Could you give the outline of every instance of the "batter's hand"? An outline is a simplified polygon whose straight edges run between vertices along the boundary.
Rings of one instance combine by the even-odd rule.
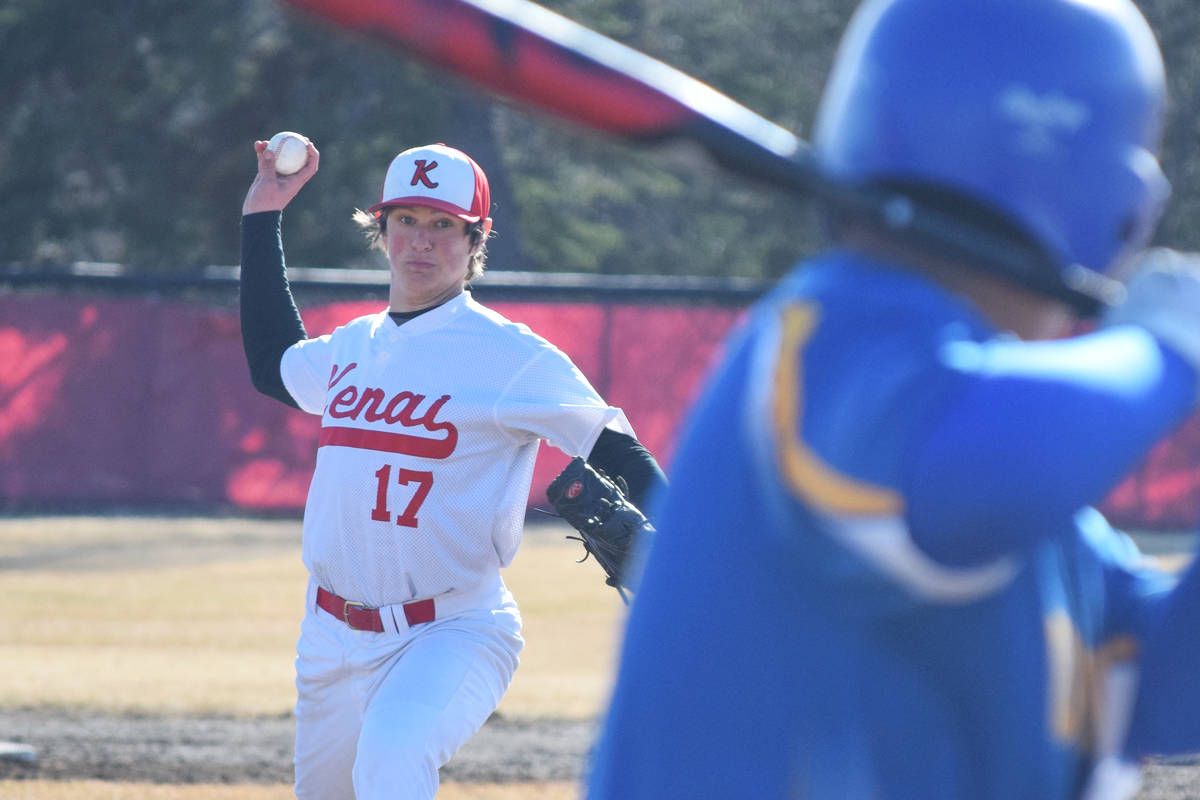
[[[243,215],[257,212],[282,210],[298,193],[305,183],[318,171],[320,154],[311,141],[307,140],[308,158],[304,166],[298,171],[290,175],[279,175],[275,170],[275,154],[267,148],[268,142],[264,140],[254,142],[254,146],[257,156],[257,174],[246,195],[242,211]]]
[[[1143,254],[1129,283],[1125,302],[1111,309],[1102,321],[1107,325],[1132,324],[1141,326],[1186,358],[1200,373],[1200,254],[1154,247]]]

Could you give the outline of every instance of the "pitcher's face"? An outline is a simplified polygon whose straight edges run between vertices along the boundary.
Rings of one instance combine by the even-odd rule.
[[[467,223],[450,214],[425,206],[399,206],[388,209],[384,240],[391,271],[390,303],[392,310],[401,311],[417,310],[442,303],[465,290],[473,249],[467,230]]]

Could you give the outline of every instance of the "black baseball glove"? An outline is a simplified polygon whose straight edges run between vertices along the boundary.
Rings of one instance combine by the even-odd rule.
[[[607,574],[606,583],[616,588],[625,597],[623,587],[629,587],[626,570],[629,555],[639,536],[652,534],[654,529],[643,513],[626,498],[627,487],[619,476],[615,479],[596,469],[580,457],[575,457],[547,489],[548,498],[558,514],[580,533],[579,539],[587,551],[583,560],[590,554],[598,561]]]

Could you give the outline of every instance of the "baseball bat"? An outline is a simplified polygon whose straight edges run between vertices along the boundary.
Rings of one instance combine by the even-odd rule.
[[[527,0],[283,0],[287,4],[321,20],[365,36],[462,77],[494,93],[571,122],[634,142],[690,141],[699,145],[720,165],[739,174],[801,194],[868,221],[965,264],[1007,276],[1027,288],[1058,299],[1086,316],[1122,299],[1122,285],[1079,265],[1063,270],[1041,252],[931,208],[900,192],[846,184],[823,176],[805,141],[687,74]]]

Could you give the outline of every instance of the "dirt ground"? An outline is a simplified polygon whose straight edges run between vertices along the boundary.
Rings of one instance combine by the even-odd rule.
[[[76,780],[89,779],[153,783],[291,783],[293,722],[290,716],[243,718],[215,716],[117,716],[28,709],[0,711],[0,737],[33,745],[37,752],[34,762],[0,759],[0,779]],[[591,722],[567,720],[520,721],[494,716],[442,770],[443,779],[467,782],[512,782],[578,779],[594,730]]]
[[[117,782],[160,783],[290,783],[292,779],[291,752],[292,722],[290,716],[239,718],[215,716],[115,716],[27,709],[0,711],[0,730],[4,737],[33,745],[38,752],[35,762],[0,759],[0,780],[72,780],[93,779]],[[568,720],[508,720],[496,715],[442,771],[444,781],[504,783],[579,779],[595,729],[592,722]],[[1200,797],[1200,761],[1185,760],[1150,766],[1137,800],[1188,800]]]

